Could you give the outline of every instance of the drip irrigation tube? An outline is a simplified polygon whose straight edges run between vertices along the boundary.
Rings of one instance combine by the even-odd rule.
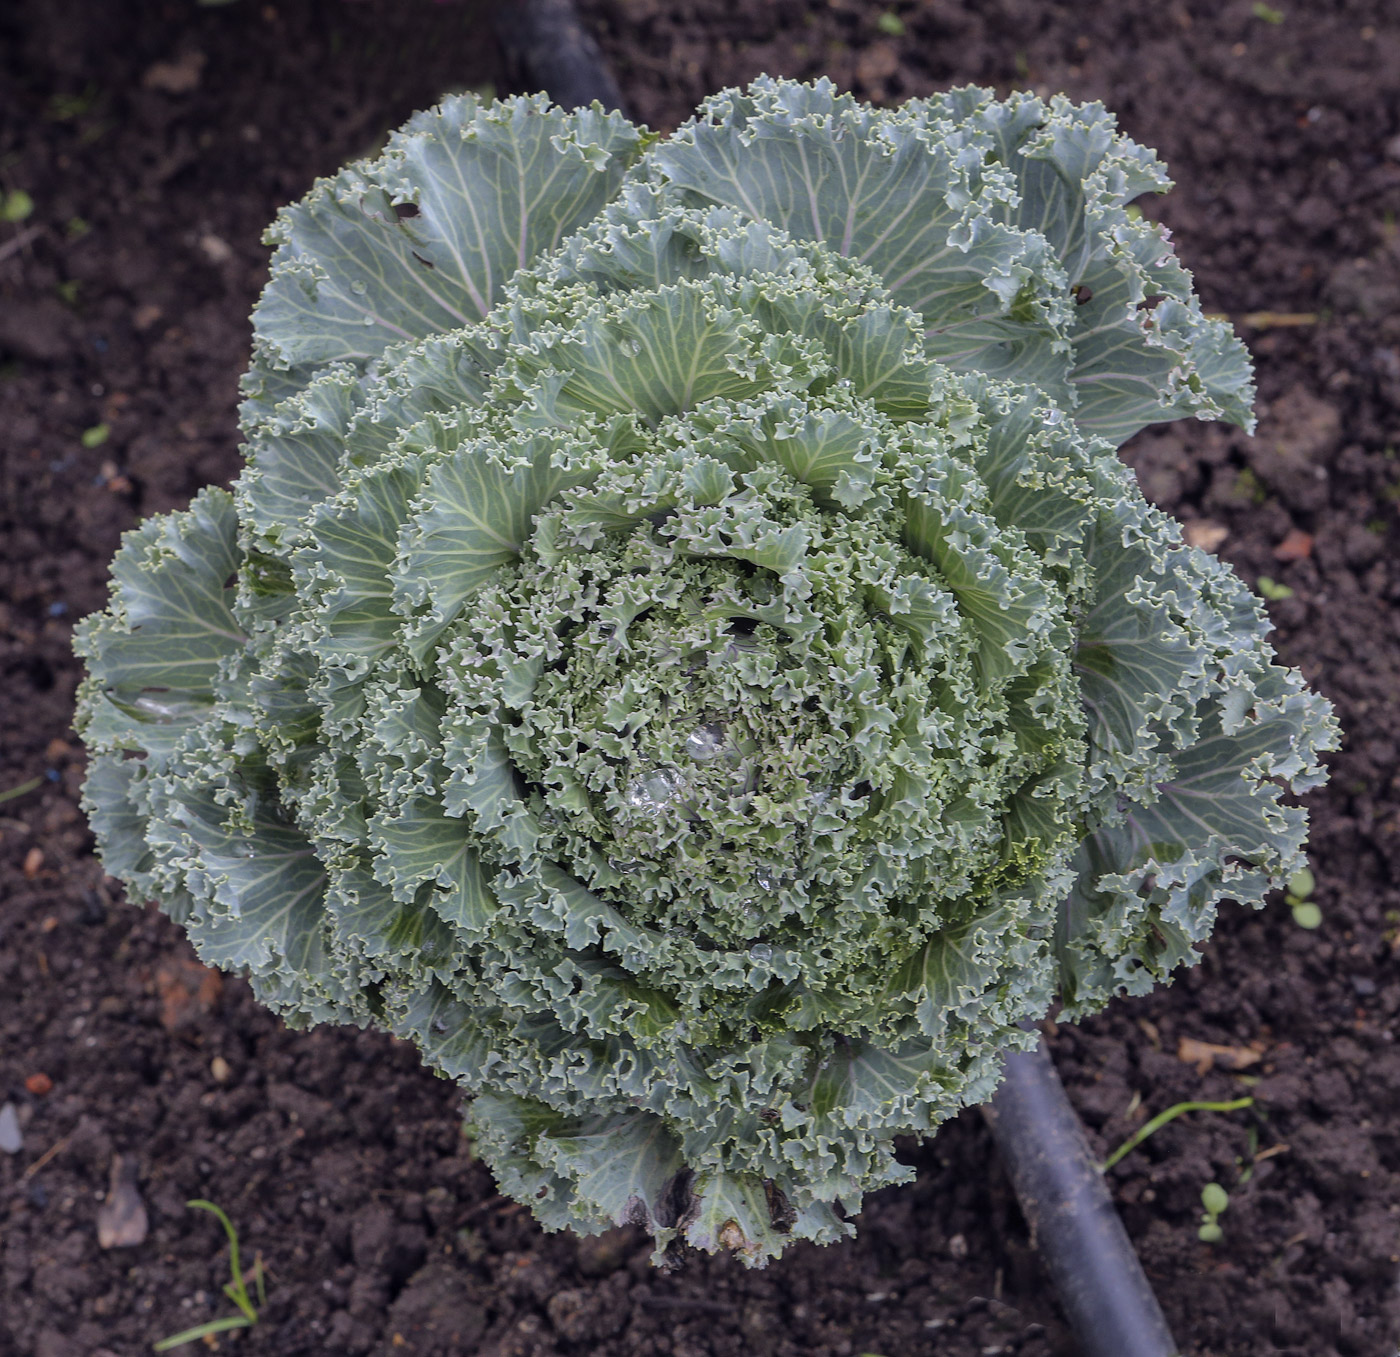
[[[621,92],[595,40],[582,25],[571,0],[516,0],[499,6],[496,22],[497,34],[513,72],[528,88],[545,90],[556,105],[568,109],[599,102],[606,109],[627,112]]]
[[[1093,1159],[1083,1131],[1042,1040],[1032,1052],[1014,1052],[1007,1057],[1003,1082],[984,1112],[1030,1230],[1032,1242],[1043,1259],[1084,1357],[1176,1357],[1178,1351],[1159,1305],[1112,1202],[1104,1179]]]

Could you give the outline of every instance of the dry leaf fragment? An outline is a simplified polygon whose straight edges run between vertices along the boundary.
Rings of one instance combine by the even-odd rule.
[[[189,93],[198,87],[207,58],[202,52],[194,50],[185,52],[173,60],[156,62],[146,70],[142,78],[143,88],[176,95]]]
[[[1185,524],[1183,530],[1183,537],[1189,545],[1210,552],[1217,551],[1229,535],[1228,528],[1211,520],[1204,519]]]
[[[1198,1074],[1205,1075],[1216,1062],[1226,1069],[1239,1070],[1247,1068],[1260,1060],[1262,1051],[1248,1047],[1214,1044],[1183,1036],[1179,1042],[1177,1058],[1185,1063],[1194,1064]]]
[[[157,967],[155,985],[162,1001],[161,1022],[167,1031],[174,1032],[196,1021],[202,1016],[214,1010],[221,994],[223,981],[219,971],[202,965],[191,957],[178,957],[165,960]]]
[[[212,264],[219,265],[227,262],[234,257],[234,250],[227,242],[217,235],[211,232],[207,232],[200,236],[197,243],[201,252]]]
[[[120,1155],[114,1156],[111,1164],[108,1195],[97,1215],[98,1243],[104,1249],[135,1246],[144,1241],[148,1230],[147,1212],[136,1185],[138,1169],[135,1157]]]
[[[1314,540],[1312,535],[1294,528],[1274,549],[1273,554],[1276,559],[1287,561],[1306,559],[1311,555]]]
[[[26,1077],[25,1084],[27,1091],[36,1096],[44,1096],[53,1089],[53,1082],[50,1076],[42,1072],[36,1072]]]
[[[887,42],[876,42],[862,51],[857,59],[856,68],[857,78],[864,84],[868,85],[885,80],[894,75],[899,68],[900,62],[899,52],[895,44]]]
[[[23,875],[28,879],[34,879],[42,867],[44,860],[44,853],[38,846],[30,848],[24,859],[22,867]]]

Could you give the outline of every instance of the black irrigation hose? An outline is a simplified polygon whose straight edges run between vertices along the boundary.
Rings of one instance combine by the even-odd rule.
[[[606,109],[627,112],[621,92],[594,38],[584,29],[571,0],[503,0],[497,8],[496,31],[513,74],[524,87],[547,92],[554,103],[568,109],[599,102]]]
[[[1083,1131],[1042,1040],[1033,1052],[1014,1052],[1007,1057],[1002,1085],[984,1111],[1037,1249],[1047,1267],[1063,1309],[1085,1357],[1176,1357],[1178,1351],[1159,1305],[1112,1202],[1104,1179],[1093,1159]]]

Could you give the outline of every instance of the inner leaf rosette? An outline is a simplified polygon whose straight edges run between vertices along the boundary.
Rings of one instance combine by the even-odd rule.
[[[913,470],[924,467],[920,511],[949,513],[934,488],[947,432],[929,424],[916,439],[868,405],[772,395],[742,405],[715,399],[685,418],[664,420],[644,452],[610,468],[538,516],[519,563],[481,591],[441,641],[447,810],[484,835],[498,861],[528,874],[541,859],[560,865],[627,915],[686,943],[672,961],[690,1020],[737,1010],[714,993],[716,967],[750,989],[772,976],[816,986],[905,957],[982,882],[1005,870],[1004,807],[1049,770],[1080,733],[1068,664],[1048,644],[1054,613],[1047,604],[1017,663],[1023,681],[981,682],[978,631],[935,564],[906,545]],[[783,465],[774,446],[793,422],[864,429],[861,488],[842,505]],[[1042,588],[1034,556],[1008,547],[1008,557],[1032,572],[1023,589]],[[1054,728],[1030,719],[1035,707],[1056,713]],[[1032,723],[1043,726],[1038,741],[1017,738]],[[500,795],[503,763],[510,779],[506,805]]]

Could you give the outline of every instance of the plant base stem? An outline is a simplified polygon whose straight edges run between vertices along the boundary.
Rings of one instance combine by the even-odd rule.
[[[566,109],[600,102],[605,109],[625,111],[625,104],[617,84],[595,40],[584,27],[571,0],[520,0],[500,7],[496,22],[497,32],[508,61],[525,86],[545,90],[553,102]]]
[[[1066,1316],[1085,1357],[1174,1357],[1178,1352],[1162,1312],[1093,1159],[1083,1131],[1042,1041],[1033,1052],[1014,1052],[1007,1057],[1003,1082],[984,1111],[1032,1236],[1051,1277]]]

